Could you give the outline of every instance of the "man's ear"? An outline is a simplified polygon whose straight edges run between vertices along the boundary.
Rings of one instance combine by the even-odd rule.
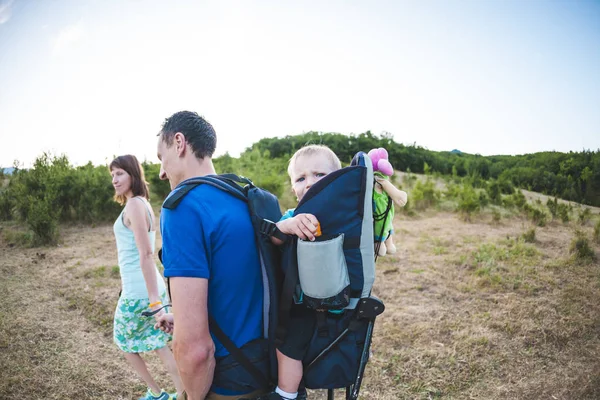
[[[177,153],[180,157],[184,155],[186,150],[187,144],[185,137],[181,132],[176,132],[178,133],[175,133],[173,142],[176,147]]]

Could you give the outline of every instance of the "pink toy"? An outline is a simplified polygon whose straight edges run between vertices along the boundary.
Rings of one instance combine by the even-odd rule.
[[[393,240],[393,221],[395,212],[393,204],[388,208],[389,198],[399,207],[405,206],[407,201],[407,193],[397,188],[389,181],[394,172],[393,168],[388,159],[388,152],[383,148],[377,148],[368,152],[368,156],[372,159],[375,180],[373,197],[374,201],[374,206],[375,224],[374,224],[376,248],[378,255],[383,256],[387,254],[392,254],[396,252],[396,247]]]
[[[385,148],[380,148],[376,149],[373,149],[368,152],[368,155],[371,159],[373,164],[373,168],[375,172],[380,172],[387,176],[392,176],[394,172],[393,168],[391,164],[388,159],[389,158],[388,153]]]

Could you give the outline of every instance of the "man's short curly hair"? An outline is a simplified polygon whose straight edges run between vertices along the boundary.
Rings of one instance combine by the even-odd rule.
[[[187,141],[190,145],[196,157],[200,159],[207,157],[212,157],[216,148],[216,134],[212,125],[202,117],[195,112],[187,111],[179,111],[166,119],[159,134],[168,146],[172,145],[174,135],[178,132],[182,133]]]

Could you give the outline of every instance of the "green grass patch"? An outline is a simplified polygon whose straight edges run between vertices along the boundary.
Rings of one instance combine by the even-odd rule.
[[[532,227],[522,234],[521,237],[526,243],[534,243],[536,238],[536,228],[534,227]]]
[[[105,266],[100,266],[95,268],[87,270],[82,274],[82,277],[86,279],[101,278],[106,277],[107,275],[107,267]]]
[[[439,246],[435,246],[433,249],[433,253],[436,255],[443,255],[448,253],[448,251],[446,247]]]
[[[478,284],[483,287],[487,287],[502,288],[510,290],[523,289],[529,291],[532,287],[529,283],[525,284],[525,281],[536,278],[537,273],[534,268],[539,262],[541,256],[538,250],[533,246],[526,243],[521,239],[505,239],[496,244],[490,243],[483,243],[479,247],[464,258],[464,264],[471,268],[473,274],[478,280]]]
[[[595,253],[590,244],[590,242],[587,236],[583,231],[577,230],[574,237],[571,242],[569,251],[571,255],[576,262],[583,263],[588,263],[594,261],[596,257]]]
[[[25,231],[19,231],[10,229],[5,231],[3,237],[7,244],[11,247],[15,246],[20,247],[32,247],[33,243],[33,236],[31,232]]]

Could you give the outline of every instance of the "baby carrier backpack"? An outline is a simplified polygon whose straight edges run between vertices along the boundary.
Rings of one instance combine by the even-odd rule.
[[[346,399],[356,400],[358,395],[368,357],[375,318],[384,311],[384,303],[370,295],[375,275],[375,262],[372,197],[374,180],[372,162],[365,153],[359,152],[348,166],[325,176],[310,188],[295,209],[294,214],[309,213],[317,216],[322,234],[313,241],[303,241],[294,236],[285,243],[282,263],[284,278],[279,307],[279,323],[276,335],[276,342],[281,343],[285,340],[286,328],[292,303],[301,297],[305,304],[316,311],[317,321],[304,361],[304,385],[311,389],[328,389],[328,399],[334,399],[333,389],[346,387]]]

